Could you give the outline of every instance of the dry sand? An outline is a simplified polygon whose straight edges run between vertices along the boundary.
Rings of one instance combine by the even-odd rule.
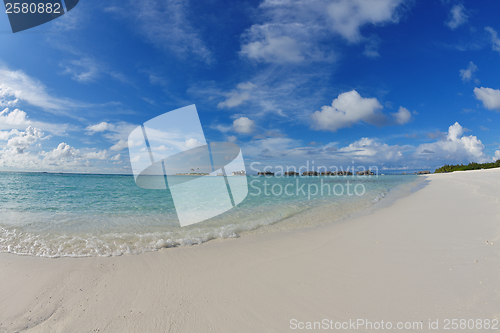
[[[200,246],[168,249],[139,255],[105,258],[70,258],[50,259],[0,254],[0,332],[231,332],[293,332],[294,323],[321,322],[325,319],[334,324],[363,319],[375,323],[421,322],[423,328],[413,330],[423,332],[448,332],[444,329],[445,319],[500,319],[500,169],[428,176],[430,184],[424,188],[368,215],[321,227],[246,236],[236,239],[209,242]],[[429,330],[429,320],[434,323],[438,320],[439,330]],[[367,331],[365,325],[357,331]],[[467,329],[460,332],[477,331]]]

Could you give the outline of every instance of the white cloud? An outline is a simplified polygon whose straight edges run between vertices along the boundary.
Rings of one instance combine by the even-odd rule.
[[[26,153],[21,149],[14,150],[6,148],[0,151],[0,159],[3,162],[0,167],[9,167],[16,166],[22,169],[28,169],[32,167],[35,169],[44,169],[42,168],[54,169],[54,167],[77,166],[83,167],[87,165],[88,166],[87,160],[105,160],[109,158],[106,150],[86,149],[77,149],[63,142],[54,149],[48,152],[42,151],[35,153]],[[15,149],[19,147],[11,147]]]
[[[320,0],[303,1],[283,0],[265,0],[259,7],[261,14],[262,21],[251,26],[242,36],[242,42],[240,55],[252,60],[271,63],[298,63],[304,61],[330,61],[335,59],[334,51],[320,46],[321,41],[330,40],[333,35],[340,35],[349,42],[359,42],[366,39],[361,36],[360,29],[367,24],[375,25],[398,22],[397,8],[402,4],[404,0],[338,0],[334,1]],[[373,57],[378,56],[377,45],[372,43],[365,49],[365,55]]]
[[[272,32],[266,30],[261,26],[254,26],[248,33],[254,41],[249,42],[248,44],[242,45],[241,54],[253,60],[272,63],[283,63],[281,62],[297,63],[302,61],[306,58],[302,53],[301,46],[296,40],[288,36],[273,36]]]
[[[490,27],[486,27],[485,30],[489,32],[491,35],[491,37],[492,49],[500,53],[500,38],[499,38],[497,33],[494,29]]]
[[[72,10],[71,15],[65,15],[61,16],[56,20],[51,21],[52,29],[59,31],[68,31],[78,29],[80,29],[92,21],[89,18],[89,11],[86,10],[86,8],[81,8],[84,6],[79,5],[76,10]]]
[[[352,42],[359,42],[362,38],[360,32],[361,27],[368,24],[377,25],[387,23],[397,23],[399,19],[396,8],[404,2],[401,0],[339,0],[331,3],[327,6],[327,11],[332,21],[333,30],[349,41]]]
[[[269,138],[254,140],[242,145],[242,150],[245,156],[252,157],[266,157],[277,156],[282,157],[286,154],[293,154],[293,147],[300,145],[300,141],[289,138],[278,137],[280,138],[272,137],[274,138]]]
[[[218,124],[218,125],[213,126],[214,129],[218,130],[223,133],[226,133],[232,130],[234,128],[231,126],[226,126]]]
[[[87,126],[86,130],[88,135],[91,135],[97,133],[103,133],[104,137],[113,142],[117,142],[109,149],[115,151],[120,151],[124,149],[128,148],[128,135],[138,126],[126,122],[110,123],[106,122],[102,122],[97,124]]]
[[[447,159],[460,161],[463,160],[479,162],[485,162],[491,160],[484,154],[484,146],[480,140],[475,136],[472,135],[468,136],[463,136],[464,129],[457,121],[454,125],[450,126],[447,134],[446,139],[432,143],[422,144],[417,149],[417,155],[422,154],[424,150],[433,152],[434,156],[432,157],[438,157],[441,159]]]
[[[403,155],[402,152],[406,150],[407,146],[401,146],[397,145],[391,146],[387,144],[378,142],[376,139],[370,138],[363,138],[345,147],[338,149],[339,153],[350,158],[356,158],[360,162],[373,162],[377,160],[384,161],[397,161],[401,159]]]
[[[111,147],[110,146],[110,150],[116,151],[120,151],[124,149],[128,148],[128,141],[126,140],[119,140],[116,144]]]
[[[64,58],[58,65],[63,69],[62,74],[70,75],[73,80],[84,84],[94,82],[103,74],[107,75],[125,84],[133,84],[129,78],[122,73],[109,68],[109,66],[78,50],[67,46],[62,46],[59,44],[54,45],[63,51],[67,51],[73,56],[78,57],[73,59]]]
[[[84,58],[71,60],[60,64],[64,69],[64,73],[71,75],[72,79],[79,82],[83,83],[87,83],[95,81],[98,77],[100,72],[99,66],[97,64],[92,58],[88,57],[82,57]]]
[[[235,136],[228,136],[227,139],[228,143],[229,142],[235,143],[237,141],[237,137]]]
[[[12,138],[8,139],[7,146],[11,148],[15,148],[22,151],[32,145],[36,142],[44,137],[43,132],[36,128],[28,127],[25,132],[21,132],[14,130],[9,133],[9,136],[13,136]]]
[[[233,121],[233,128],[235,132],[242,134],[252,134],[255,128],[255,122],[252,120],[246,117],[241,117]]]
[[[467,82],[471,80],[474,74],[478,69],[478,67],[471,61],[468,66],[467,69],[461,69],[459,70],[460,76],[463,82]]]
[[[411,121],[412,120],[412,116],[411,112],[407,109],[401,106],[400,106],[398,111],[397,113],[393,113],[391,114],[394,118],[396,123],[400,125],[403,125]]]
[[[12,131],[10,132],[5,131],[4,133],[4,131],[0,131],[0,140],[5,141],[7,141],[10,136]]]
[[[225,101],[218,103],[217,108],[232,108],[240,105],[251,98],[249,91],[253,89],[256,86],[250,82],[244,82],[246,83],[241,83],[237,85],[237,89],[225,94],[227,98]]]
[[[106,149],[102,150],[96,150],[82,153],[81,158],[88,160],[105,160],[109,158],[108,153],[106,150]]]
[[[75,128],[70,126],[66,124],[54,124],[30,120],[27,115],[24,111],[18,109],[10,110],[9,108],[5,108],[4,110],[0,112],[0,129],[24,129],[29,126],[35,127],[45,131],[51,132],[52,134],[59,135],[65,135],[66,131],[71,130],[75,130]]]
[[[166,0],[162,1],[148,0],[132,2],[132,8],[116,10],[137,23],[139,32],[146,37],[147,40],[159,48],[167,50],[182,58],[191,59],[193,55],[202,60],[208,63],[212,62],[212,54],[190,22],[187,10],[187,1],[181,0]]]
[[[118,154],[112,157],[111,158],[112,161],[119,161],[121,156],[121,154]]]
[[[104,160],[109,158],[109,157],[106,150],[96,150],[98,151],[93,151],[82,153],[81,158],[84,159],[91,159]]]
[[[15,94],[15,92],[4,84],[0,84],[0,107],[10,107],[15,106],[19,103],[19,99],[13,98]]]
[[[468,17],[465,13],[465,9],[463,5],[462,4],[458,4],[458,5],[453,6],[450,12],[450,20],[444,23],[451,29],[455,29],[468,21]]]
[[[51,96],[47,92],[47,88],[39,81],[30,77],[22,71],[12,71],[5,67],[0,67],[0,97],[4,100],[7,96],[13,100],[22,100],[34,106],[39,107],[47,111],[58,113],[65,113],[65,111],[71,108],[80,107],[84,105],[66,99],[62,99]]]
[[[282,121],[288,121],[292,119],[299,122],[309,122],[309,114],[303,110],[310,110],[311,106],[324,96],[327,87],[322,85],[318,86],[316,83],[326,81],[332,73],[323,69],[317,70],[308,69],[304,71],[300,69],[296,70],[285,70],[279,66],[266,66],[259,70],[250,78],[244,81],[228,91],[216,88],[213,82],[204,82],[191,87],[189,93],[217,103],[224,101],[234,92],[246,92],[250,93],[250,98],[237,106],[241,114],[251,114],[254,120],[264,117],[268,118],[276,115],[282,117]]]
[[[45,158],[43,159],[54,160],[58,160],[62,159],[75,158],[79,155],[79,151],[78,150],[63,142],[59,144],[57,148],[49,152],[44,154]]]
[[[476,87],[474,90],[475,97],[483,102],[484,107],[490,110],[495,110],[500,111],[500,90],[493,89],[491,88],[487,88],[483,87],[479,88]]]
[[[189,148],[195,148],[203,145],[203,143],[199,142],[197,139],[193,138],[188,138],[190,139],[186,139],[185,144],[186,147]]]
[[[30,124],[30,123],[25,112],[18,109],[14,109],[13,111],[10,111],[9,108],[5,108],[1,113],[0,111],[0,124],[10,127],[10,128],[18,126],[23,126]]]
[[[105,122],[101,122],[101,123],[94,125],[90,125],[86,128],[87,134],[92,134],[98,132],[103,132],[111,128],[111,126],[109,123]]]
[[[495,152],[494,159],[495,161],[500,159],[500,150],[496,150]]]
[[[380,111],[383,107],[376,98],[363,98],[356,90],[342,93],[333,101],[331,106],[323,106],[320,111],[315,111],[311,116],[313,123],[313,128],[319,130],[326,130],[334,132],[342,128],[349,127],[361,121],[374,125],[382,125],[385,121],[385,117]]]

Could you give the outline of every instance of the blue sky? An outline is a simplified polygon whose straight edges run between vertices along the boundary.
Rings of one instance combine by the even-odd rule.
[[[500,123],[500,30],[498,1],[313,0],[309,1],[270,0],[233,2],[164,0],[128,1],[106,1],[80,0],[79,5],[63,17],[24,32],[12,34],[6,14],[0,16],[0,170],[130,173],[127,136],[138,125],[165,112],[196,103],[207,141],[231,141],[240,145],[247,164],[260,161],[260,166],[300,166],[314,161],[315,165],[336,166],[358,165],[376,166],[388,172],[435,168],[447,163],[487,162],[500,158],[500,139],[497,134]]]

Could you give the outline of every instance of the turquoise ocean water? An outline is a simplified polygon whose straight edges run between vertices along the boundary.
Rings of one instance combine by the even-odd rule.
[[[382,176],[292,177],[281,177],[247,176],[249,193],[246,199],[234,209],[206,221],[185,227],[180,227],[169,190],[148,190],[137,187],[132,176],[118,175],[51,174],[45,173],[17,173],[1,172],[0,177],[0,252],[49,257],[109,256],[127,254],[136,254],[166,247],[200,244],[212,239],[235,237],[243,233],[254,232],[263,232],[331,222],[371,206],[396,187],[416,180],[417,176],[387,175]]]

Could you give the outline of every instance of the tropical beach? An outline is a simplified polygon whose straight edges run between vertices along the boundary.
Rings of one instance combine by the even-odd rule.
[[[389,0],[255,0],[234,1],[150,0],[144,1],[98,0],[4,0],[5,10],[0,10],[0,332],[111,332],[249,332],[339,331],[382,332],[498,332],[500,328],[500,79],[500,1],[445,0],[437,1]]]
[[[426,186],[385,206],[327,225],[248,235],[234,239],[213,240],[198,246],[167,248],[155,252],[114,257],[62,258],[54,259],[0,253],[0,295],[0,332],[93,332],[189,332],[200,331],[231,332],[281,332],[313,328],[317,330],[333,330],[355,324],[359,331],[371,331],[370,326],[427,332],[462,326],[467,331],[499,331],[500,295],[498,288],[498,276],[500,268],[500,169],[492,169],[419,176],[429,181]]]

